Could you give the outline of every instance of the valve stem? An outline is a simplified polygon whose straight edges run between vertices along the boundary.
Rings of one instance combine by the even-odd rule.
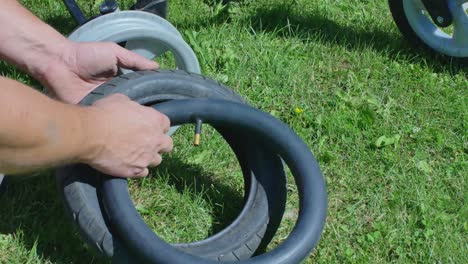
[[[197,119],[196,122],[195,132],[194,143],[195,146],[199,146],[200,144],[200,140],[202,129],[202,121],[201,119]]]

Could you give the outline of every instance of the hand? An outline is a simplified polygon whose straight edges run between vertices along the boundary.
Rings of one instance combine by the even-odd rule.
[[[80,101],[95,88],[116,75],[119,67],[134,70],[149,70],[159,68],[158,64],[128,50],[114,43],[106,42],[97,42],[79,43],[67,41],[59,55],[49,61],[47,66],[38,78],[49,90],[54,98],[55,97],[63,102],[75,104]]]
[[[165,134],[169,129],[170,123],[168,117],[149,107],[142,106],[132,101],[124,95],[120,94],[115,94],[95,102],[90,108],[89,106],[91,122],[87,124],[85,129],[91,131],[89,139],[92,143],[92,150],[86,152],[80,160],[85,163],[106,174],[121,177],[144,177],[148,175],[148,167],[159,165],[162,160],[161,153],[171,152],[173,146],[172,139]]]

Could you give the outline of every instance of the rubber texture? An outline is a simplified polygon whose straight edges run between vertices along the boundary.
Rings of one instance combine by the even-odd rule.
[[[286,198],[286,178],[282,163],[278,156],[270,153],[263,145],[256,143],[245,145],[244,139],[246,135],[239,131],[234,132],[222,127],[215,127],[222,135],[230,145],[238,159],[243,172],[245,184],[245,202],[243,210],[233,223],[217,234],[204,240],[191,243],[173,245],[185,252],[208,259],[228,261],[248,258],[256,251],[261,252],[271,240],[279,225],[283,214]],[[85,165],[76,164],[57,169],[57,182],[67,210],[75,223],[83,238],[95,249],[121,263],[134,262],[121,243],[121,238],[117,238],[114,233],[109,227],[104,207],[101,201],[100,179],[102,175]],[[180,71],[161,71],[134,72],[117,77],[99,87],[84,99],[80,104],[89,105],[99,99],[114,93],[123,93],[141,104],[150,105],[166,100],[193,98],[214,98],[246,103],[243,99],[228,88],[219,83],[197,74]],[[271,178],[277,179],[274,183]]]
[[[173,124],[180,125],[188,123],[195,123],[198,118],[216,127],[224,127],[240,133],[248,132],[249,136],[243,139],[246,145],[268,142],[269,151],[280,156],[289,167],[297,183],[299,198],[299,215],[293,230],[286,240],[275,249],[262,255],[241,261],[240,263],[298,264],[309,255],[319,240],[325,223],[327,204],[327,196],[324,180],[318,165],[308,146],[285,124],[268,114],[246,105],[235,102],[216,99],[201,99],[174,100],[156,105],[153,107],[168,116]],[[155,234],[150,229],[141,218],[135,208],[128,192],[127,180],[122,178],[104,177],[102,188],[103,199],[111,223],[128,249],[144,263],[175,263],[192,264],[219,263],[215,260],[209,260],[185,253],[166,243]],[[277,178],[271,178],[269,181],[282,180]],[[254,157],[256,152],[250,152]]]
[[[411,44],[415,47],[422,47],[433,52],[441,55],[453,61],[462,65],[468,65],[468,58],[450,56],[446,54],[441,53],[428,45],[421,39],[413,29],[410,24],[405,14],[405,11],[403,5],[403,0],[388,0],[389,6],[394,21],[400,31],[410,44]]]

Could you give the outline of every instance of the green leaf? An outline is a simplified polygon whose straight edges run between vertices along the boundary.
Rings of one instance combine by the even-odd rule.
[[[402,137],[398,134],[396,134],[391,137],[388,137],[384,135],[378,138],[375,142],[375,146],[379,148],[380,148],[391,145],[397,146],[401,138]]]
[[[137,209],[138,213],[143,214],[149,214],[150,212],[151,211],[147,208],[143,206],[139,205],[138,204],[135,208]]]
[[[30,251],[28,257],[28,261],[26,263],[28,264],[34,262],[35,259],[37,259],[37,250],[38,240],[39,238],[37,237],[34,242],[33,246]]]
[[[422,161],[418,161],[416,166],[418,169],[419,170],[425,173],[429,173],[432,172],[432,169],[428,162],[427,162],[423,160]]]

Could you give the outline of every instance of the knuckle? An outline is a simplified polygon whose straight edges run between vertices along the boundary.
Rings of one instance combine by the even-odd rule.
[[[162,140],[161,140],[156,137],[154,140],[153,145],[153,153],[159,153],[160,150],[162,146]]]
[[[153,158],[153,154],[152,156],[151,152],[148,152],[144,154],[143,155],[140,160],[141,164],[138,165],[141,167],[145,167],[149,164],[150,164]]]
[[[169,127],[170,125],[170,121],[169,117],[164,114],[161,114],[161,121],[164,126]]]
[[[137,168],[129,168],[127,172],[127,176],[128,175],[127,177],[136,177],[137,176],[139,171],[138,172]]]
[[[115,94],[111,94],[111,95],[107,97],[110,98],[111,98],[115,100],[123,100],[127,101],[131,99],[127,96],[121,93],[116,93]]]
[[[132,175],[133,173],[132,177],[146,177],[148,175],[148,171],[145,166],[145,168],[134,168],[132,171]]]
[[[119,98],[127,100],[130,100],[130,98],[126,95],[122,93],[115,93],[115,97],[116,96]]]
[[[164,114],[160,112],[155,110],[157,114],[157,118],[156,121],[158,122],[158,126],[164,128],[169,127],[170,123],[170,121],[168,117]]]
[[[164,134],[161,137],[158,141],[157,139],[157,151],[162,153],[166,153],[172,151],[173,147],[173,141],[171,137]]]

